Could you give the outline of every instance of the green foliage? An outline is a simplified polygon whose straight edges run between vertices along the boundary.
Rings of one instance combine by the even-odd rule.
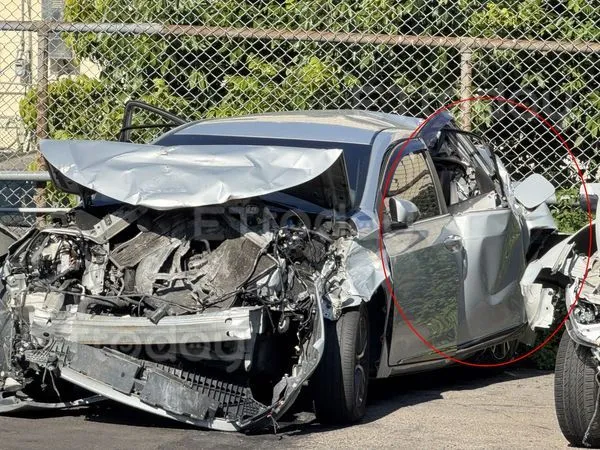
[[[81,76],[74,79],[64,78],[49,84],[48,93],[48,104],[52,106],[48,110],[49,136],[55,139],[113,139],[120,127],[120,122],[122,118],[123,106],[115,101],[115,88],[103,80],[92,79],[85,76]],[[35,129],[37,114],[36,106],[37,98],[37,89],[31,89],[20,102],[20,114],[28,128]]]
[[[290,70],[285,71],[282,65],[258,59],[250,59],[248,63],[249,75],[232,75],[225,78],[227,93],[217,107],[209,110],[206,115],[210,117],[219,117],[268,111],[272,105],[277,104],[281,105],[282,109],[293,110],[319,109],[319,105],[326,99],[333,100],[341,94],[343,88],[351,87],[355,80],[351,75],[341,79],[339,68],[332,62],[322,60],[313,56],[301,62]],[[276,81],[277,76],[282,78]]]
[[[121,127],[125,102],[131,97],[105,79],[93,79],[83,75],[73,78],[62,78],[49,84],[48,93],[48,128],[50,139],[94,139],[115,140]],[[189,102],[175,95],[169,90],[165,81],[161,79],[155,79],[152,88],[137,98],[143,101],[170,110],[191,115],[191,108]],[[33,87],[20,102],[20,114],[27,128],[34,130],[36,126],[37,114],[36,104],[37,100],[37,90]],[[136,134],[141,141],[149,141],[152,137],[153,130],[144,130]],[[136,121],[143,122],[147,117],[143,114],[136,115]]]
[[[123,105],[129,99],[141,99],[189,119],[291,109],[370,107],[356,98],[356,90],[368,86],[377,88],[379,94],[367,97],[386,109],[422,117],[457,96],[460,73],[458,49],[361,44],[277,41],[189,36],[150,36],[141,34],[65,33],[63,37],[79,59],[91,60],[101,68],[100,79],[78,78],[50,83],[50,136],[56,138],[115,138]],[[219,0],[209,1],[183,0],[176,2],[141,0],[65,0],[65,20],[77,22],[102,22],[151,23],[323,31],[364,32],[370,33],[553,39],[600,39],[600,10],[591,8],[585,0],[560,0],[556,6],[542,0],[438,0],[433,2],[422,0]],[[508,50],[486,51],[474,51],[474,88],[487,92],[499,86],[534,87],[567,94],[572,101],[569,119],[575,135],[584,136],[578,143],[582,147],[600,134],[600,117],[596,112],[600,91],[589,89],[600,75],[591,58]],[[492,107],[477,103],[472,109],[475,129],[482,130],[491,124]],[[27,95],[21,106],[21,114],[32,129],[35,118],[35,89]],[[411,101],[401,100],[388,92],[399,88]],[[135,132],[138,140],[152,138],[152,132]]]
[[[588,213],[581,208],[579,201],[579,188],[572,188],[570,189],[561,189],[556,192],[556,204],[552,205],[551,210],[554,218],[561,232],[572,233],[578,230],[589,223]]]

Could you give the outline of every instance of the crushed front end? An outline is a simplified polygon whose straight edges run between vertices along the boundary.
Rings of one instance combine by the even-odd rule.
[[[121,203],[73,210],[50,227],[34,229],[11,246],[1,273],[5,287],[0,318],[2,411],[41,404],[63,407],[105,397],[140,409],[194,425],[223,430],[239,430],[269,425],[290,407],[320,361],[324,343],[323,302],[341,264],[338,241],[351,241],[350,237],[326,223],[318,230],[306,228],[300,219],[284,209],[269,208],[258,201],[247,200],[213,208],[190,208],[161,211]]]

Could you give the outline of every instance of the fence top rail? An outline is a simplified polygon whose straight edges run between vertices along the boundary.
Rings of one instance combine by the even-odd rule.
[[[90,23],[51,21],[0,21],[0,31],[29,31],[41,33],[56,32],[79,32],[176,36],[180,35],[240,39],[277,40],[385,45],[394,45],[428,47],[434,46],[464,49],[491,49],[524,50],[547,52],[590,53],[600,53],[600,43],[587,41],[541,40],[437,36],[399,35],[370,33],[277,29],[224,27],[172,24],[148,23]]]
[[[0,207],[0,213],[8,213],[31,214],[47,214],[63,212],[67,212],[72,210],[72,208],[58,207]]]
[[[45,171],[36,172],[28,171],[21,171],[5,170],[0,172],[0,182],[7,181],[32,181],[41,182],[52,181],[49,173]]]

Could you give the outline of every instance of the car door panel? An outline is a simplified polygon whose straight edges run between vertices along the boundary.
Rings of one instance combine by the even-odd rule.
[[[459,312],[459,348],[467,347],[472,344],[479,343],[522,325],[525,320],[524,304],[520,289],[519,282],[525,266],[525,252],[522,236],[522,228],[510,207],[506,204],[502,205],[498,200],[502,195],[502,182],[495,178],[497,169],[493,163],[493,155],[481,146],[477,147],[474,142],[475,137],[460,130],[447,130],[441,137],[442,147],[452,155],[457,155],[474,170],[473,175],[477,181],[479,195],[449,206],[449,210],[453,214],[465,247],[467,266],[464,290],[465,294],[464,301]]]
[[[479,195],[447,206],[450,214],[438,215],[416,223],[406,229],[384,233],[384,244],[389,257],[395,299],[417,331],[430,345],[423,343],[394,307],[389,337],[388,366],[427,361],[442,358],[430,346],[452,355],[458,350],[483,342],[526,323],[524,305],[518,282],[525,266],[525,254],[519,221],[508,206],[502,206],[498,200],[497,183],[485,179],[477,184],[481,189]],[[463,158],[468,158],[475,153],[468,139],[462,135],[450,142],[460,147],[456,154]],[[439,198],[444,198],[436,170],[432,171]],[[490,177],[485,170],[475,171],[476,176]],[[469,163],[477,166],[480,162],[473,159]]]
[[[519,326],[525,322],[524,304],[519,285],[519,280],[525,266],[524,251],[520,225],[510,208],[499,208],[490,210],[466,212],[455,216],[455,221],[463,240],[467,263],[464,291],[464,302],[461,306],[459,313],[458,344],[460,348]]]
[[[392,331],[388,361],[390,366],[439,358],[438,354],[427,345],[413,332],[397,309],[398,305],[421,336],[438,349],[453,355],[457,345],[457,335],[459,300],[462,296],[462,263],[463,255],[462,246],[456,239],[456,232],[452,217],[447,214],[417,223],[407,229],[394,231],[384,237],[385,248],[390,256],[394,293],[397,304],[393,310]]]

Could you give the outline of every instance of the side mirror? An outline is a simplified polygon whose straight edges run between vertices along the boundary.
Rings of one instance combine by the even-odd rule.
[[[555,192],[554,186],[544,177],[538,174],[533,174],[527,177],[514,188],[514,196],[518,202],[528,209],[534,209],[536,208],[550,198],[554,196]]]
[[[391,197],[389,200],[389,211],[391,219],[391,228],[405,228],[413,224],[419,217],[419,211],[417,206],[413,203],[407,200]]]

